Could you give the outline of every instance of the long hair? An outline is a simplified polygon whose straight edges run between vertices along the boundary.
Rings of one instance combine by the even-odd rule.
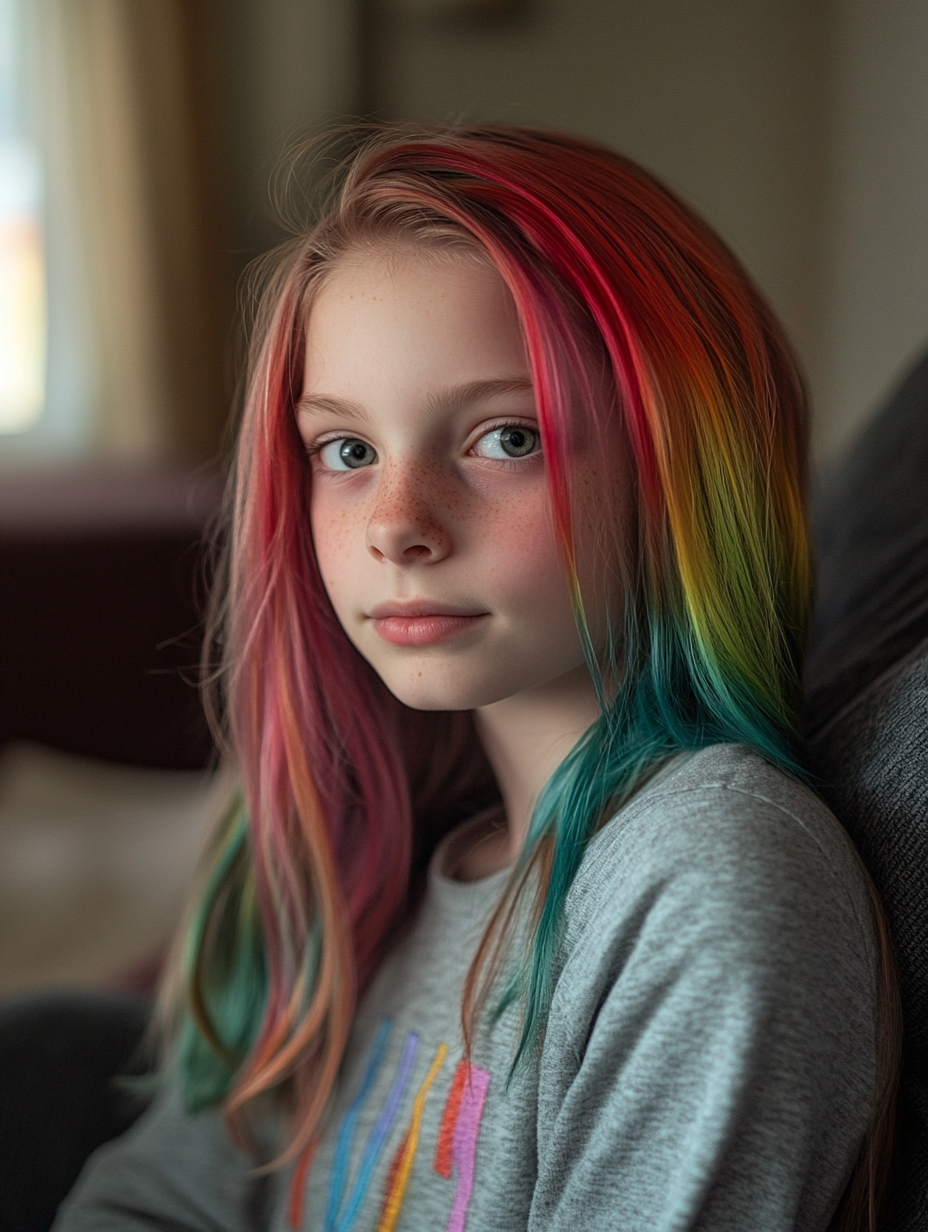
[[[517,1061],[539,1040],[551,993],[550,972],[565,900],[591,835],[657,764],[676,752],[724,741],[746,742],[778,766],[798,772],[795,738],[800,666],[809,608],[810,568],[805,511],[807,420],[803,385],[781,330],[735,258],[703,222],[646,171],[604,147],[530,128],[476,127],[369,133],[337,168],[317,222],[287,245],[266,288],[255,333],[229,508],[228,546],[213,627],[227,736],[241,775],[242,797],[215,835],[181,959],[177,1066],[190,1105],[221,1102],[238,1128],[255,1100],[274,1094],[286,1100],[292,1133],[280,1160],[293,1159],[313,1138],[345,1048],[356,1000],[409,909],[415,873],[435,835],[438,798],[448,825],[495,794],[466,715],[428,716],[428,739],[410,738],[422,721],[394,699],[344,635],[327,599],[314,556],[307,513],[310,476],[294,422],[313,295],[344,253],[396,247],[475,251],[499,270],[518,308],[532,374],[554,524],[602,714],[551,778],[533,816],[525,847],[471,969],[462,1006],[467,1039],[479,1015],[521,997],[524,1027]],[[621,499],[607,482],[595,543],[581,542],[572,497],[571,456],[578,441],[615,440],[618,433],[627,448],[630,492]],[[607,585],[608,646],[593,646],[581,562],[593,552]],[[492,992],[519,902],[532,896],[534,928],[522,963],[508,964],[505,987]]]

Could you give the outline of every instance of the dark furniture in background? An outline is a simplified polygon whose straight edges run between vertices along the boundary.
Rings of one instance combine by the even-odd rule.
[[[3,1232],[48,1232],[59,1205],[74,1184],[87,1158],[97,1147],[127,1130],[147,1104],[146,1097],[113,1080],[114,1075],[142,1074],[153,1062],[144,1042],[152,1005],[147,999],[101,994],[60,992],[26,996],[0,1002],[0,1062],[3,1072],[0,1106],[0,1226]]]
[[[0,470],[0,743],[24,737],[66,751],[134,765],[180,769],[202,767],[210,757],[211,745],[196,689],[205,593],[203,533],[219,504],[221,483],[215,470],[189,472],[100,465],[95,467]]]
[[[819,592],[806,678],[808,755],[827,799],[854,839],[882,898],[895,944],[903,1015],[903,1069],[898,1111],[898,1156],[884,1232],[924,1232],[928,1227],[928,354],[841,459],[824,475],[816,501],[816,534],[819,557]]]
[[[26,738],[77,754],[140,766],[180,769],[201,768],[210,760],[212,747],[196,689],[207,561],[203,535],[219,506],[221,483],[218,472],[158,470],[111,466],[0,470],[0,742]],[[113,1075],[136,1071],[150,1061],[141,1048],[152,1005],[145,997],[63,992],[0,1002],[0,1228],[5,1232],[45,1232],[90,1152],[131,1125],[145,1103],[113,1082]]]

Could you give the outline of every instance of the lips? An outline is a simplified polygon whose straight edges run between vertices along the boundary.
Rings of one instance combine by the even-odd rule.
[[[472,630],[487,619],[489,613],[436,602],[416,600],[405,602],[392,602],[376,605],[369,614],[373,629],[381,639],[393,645],[404,646],[427,646],[446,641]]]

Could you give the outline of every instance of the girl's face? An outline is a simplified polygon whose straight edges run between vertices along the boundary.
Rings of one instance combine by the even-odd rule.
[[[498,272],[476,260],[444,255],[429,258],[401,252],[343,258],[314,300],[308,331],[304,390],[297,409],[299,431],[312,458],[311,524],[317,559],[330,600],[347,635],[397,698],[414,709],[476,709],[562,679],[574,681],[584,661],[549,514],[547,489],[530,374],[516,309]]]

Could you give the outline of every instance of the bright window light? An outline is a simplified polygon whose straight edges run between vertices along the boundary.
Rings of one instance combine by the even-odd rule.
[[[46,283],[41,218],[42,175],[38,153],[24,131],[24,103],[20,7],[16,0],[0,0],[0,434],[21,433],[37,425],[45,408],[46,341],[47,337]]]
[[[38,216],[40,176],[37,157],[31,148],[23,143],[5,142],[0,147],[0,433],[20,432],[32,427],[41,417],[45,400],[45,367],[46,327],[45,278],[42,238]]]

